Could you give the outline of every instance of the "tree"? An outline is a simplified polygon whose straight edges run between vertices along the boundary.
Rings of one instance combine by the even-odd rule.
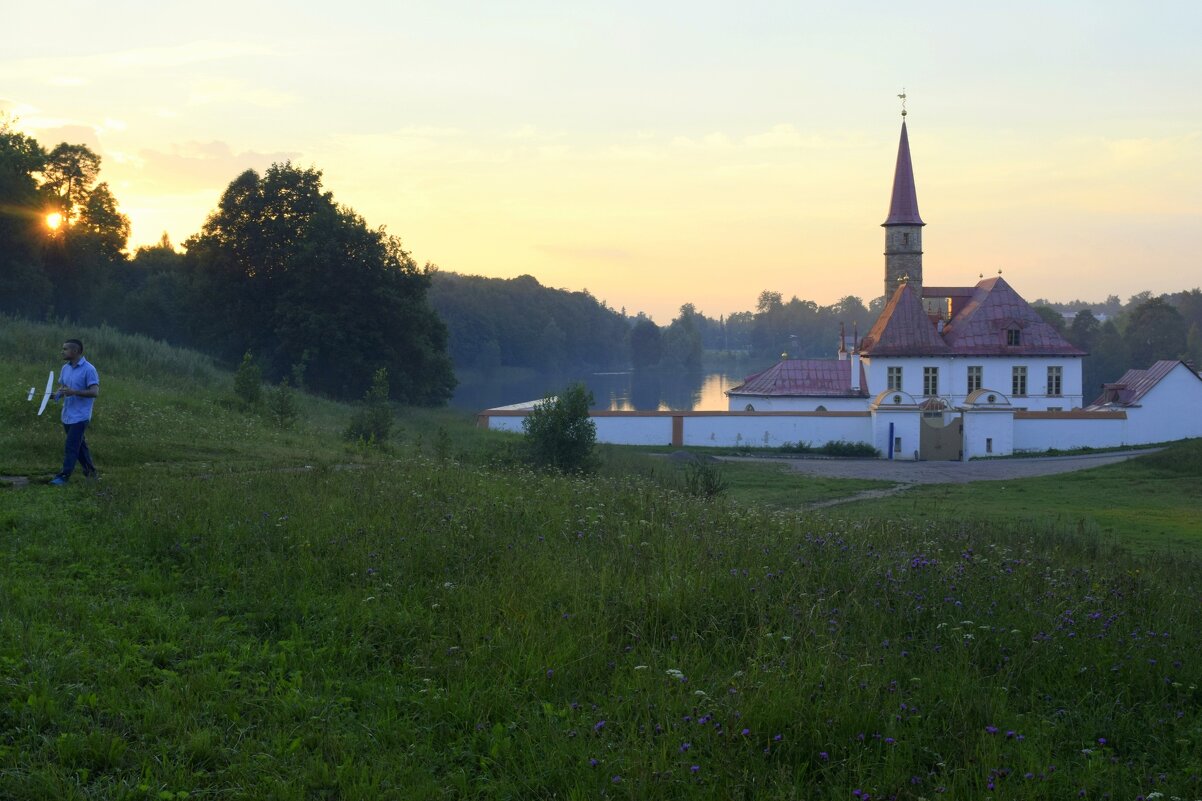
[[[1054,328],[1058,333],[1064,333],[1065,327],[1064,317],[1060,312],[1046,305],[1037,304],[1032,307],[1035,312],[1046,322]]]
[[[228,358],[247,349],[263,354],[266,375],[275,379],[286,375],[298,353],[310,351],[307,383],[311,390],[346,399],[351,388],[366,383],[382,362],[388,365],[389,396],[406,403],[443,404],[456,383],[446,351],[446,328],[426,302],[432,267],[421,271],[397,238],[370,227],[356,213],[335,203],[331,194],[322,190],[320,171],[283,164],[273,164],[262,176],[250,169],[232,181],[199,234],[188,240],[185,264],[196,293],[190,321],[204,344]]]
[[[126,245],[130,230],[129,219],[119,211],[116,200],[111,193],[107,183],[99,183],[87,196],[74,229],[73,234],[91,237],[102,254],[110,260],[119,260]]]
[[[51,304],[52,286],[42,270],[40,250],[45,237],[43,200],[39,193],[36,175],[43,167],[46,155],[36,140],[17,131],[9,118],[0,115],[0,312],[40,316]]]
[[[393,423],[393,411],[389,401],[389,382],[386,368],[380,367],[373,375],[371,386],[353,415],[344,435],[347,440],[363,442],[367,444],[381,444],[389,438]]]
[[[583,384],[577,383],[568,386],[556,396],[549,396],[533,408],[523,421],[528,455],[534,465],[567,473],[586,472],[594,467],[593,450],[596,438],[596,427],[588,414],[594,397]]]
[[[631,363],[635,369],[643,369],[659,364],[661,357],[661,330],[650,318],[642,317],[637,320],[631,330],[629,340],[629,347]]]
[[[62,142],[50,151],[45,160],[43,170],[43,189],[55,199],[60,212],[68,222],[73,222],[86,203],[99,172],[101,160],[99,156],[85,145]]]
[[[1077,347],[1091,353],[1100,327],[1099,322],[1090,309],[1082,309],[1075,315],[1066,335],[1070,342]]]
[[[680,314],[663,333],[661,341],[661,363],[666,367],[682,367],[692,369],[700,367],[702,354],[701,336],[697,326],[696,313],[692,304],[686,304],[681,307]]]
[[[1186,348],[1186,326],[1179,312],[1163,298],[1150,298],[1141,302],[1131,313],[1124,331],[1124,338],[1134,366],[1144,369],[1159,359],[1177,359],[1184,355]]]

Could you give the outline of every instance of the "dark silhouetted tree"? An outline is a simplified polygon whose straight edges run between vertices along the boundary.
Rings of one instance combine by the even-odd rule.
[[[185,263],[196,291],[191,322],[202,342],[228,357],[247,349],[264,355],[265,374],[274,378],[285,377],[300,352],[310,351],[305,383],[310,389],[336,397],[353,398],[381,364],[386,364],[391,398],[411,404],[438,404],[447,401],[456,382],[446,352],[446,329],[426,301],[430,270],[420,270],[398,240],[379,229],[369,229],[361,217],[334,202],[332,195],[321,188],[321,172],[285,164],[274,164],[261,176],[251,169],[232,181],[199,234],[188,240]]]

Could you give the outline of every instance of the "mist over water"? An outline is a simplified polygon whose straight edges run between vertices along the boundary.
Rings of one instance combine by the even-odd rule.
[[[656,370],[525,376],[514,380],[495,379],[484,381],[464,381],[457,389],[451,400],[451,406],[469,411],[475,411],[538,399],[555,392],[572,382],[583,382],[593,394],[595,409],[622,411],[701,411],[724,410],[728,408],[725,391],[741,383],[744,377],[756,370],[704,370],[672,372]]]

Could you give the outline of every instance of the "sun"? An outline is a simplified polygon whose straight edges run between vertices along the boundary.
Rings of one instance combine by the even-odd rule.
[[[61,213],[55,212],[46,215],[45,221],[47,226],[52,230],[57,230],[62,225],[63,217]]]

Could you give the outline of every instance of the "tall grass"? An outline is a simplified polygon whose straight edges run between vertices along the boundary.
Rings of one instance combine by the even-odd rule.
[[[689,497],[659,485],[667,468],[606,448],[600,474],[582,479],[536,474],[505,457],[508,442],[442,417],[404,416],[405,435],[390,451],[356,450],[339,441],[336,427],[283,432],[220,404],[146,384],[141,415],[113,415],[97,435],[115,467],[101,484],[0,492],[0,798],[125,799],[705,798],[824,799],[1202,797],[1202,629],[1197,625],[1202,569],[1195,557],[1135,557],[1100,540],[1033,524],[806,516]],[[2,459],[27,468],[26,434],[5,429]],[[115,385],[136,382],[116,356]]]

